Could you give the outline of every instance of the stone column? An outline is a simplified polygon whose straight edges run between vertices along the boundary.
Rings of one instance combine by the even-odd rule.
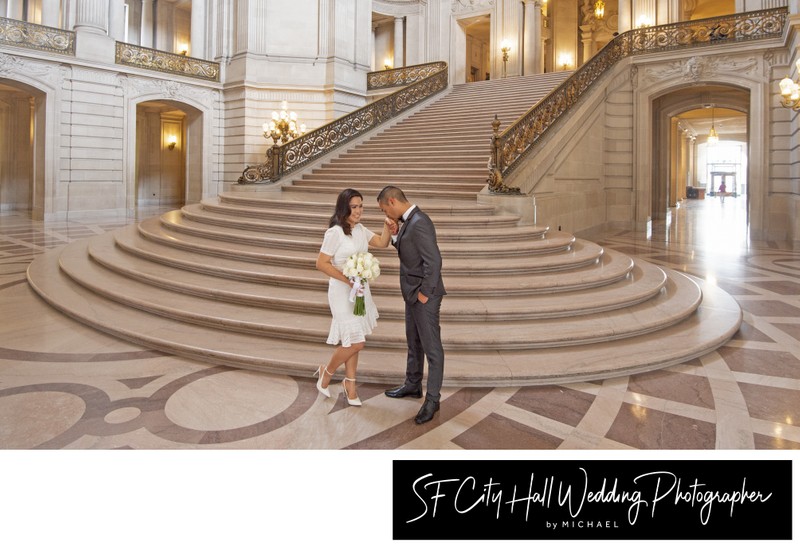
[[[630,30],[633,28],[631,20],[632,15],[631,10],[631,0],[619,0],[618,5],[618,31],[620,34]]]
[[[21,20],[23,19],[23,0],[8,0],[7,8],[5,16],[10,19]]]
[[[60,0],[42,0],[42,15],[41,24],[46,26],[59,28],[59,14]]]
[[[589,25],[582,25],[579,27],[581,31],[581,39],[583,46],[583,55],[582,64],[589,60],[595,54],[595,46],[593,38],[593,29],[591,24]],[[576,67],[577,69],[578,63],[577,62]]]
[[[207,13],[207,0],[192,0],[191,13],[190,55],[193,57],[204,59],[206,56],[205,46]]]
[[[527,75],[534,74],[538,74],[543,72],[543,47],[542,24],[542,7],[541,0],[524,0],[524,34],[523,38],[524,56],[524,61],[523,74]]]
[[[394,36],[394,55],[393,68],[398,68],[404,66],[403,62],[404,56],[404,50],[403,46],[404,42],[403,21],[403,17],[395,17]]]
[[[110,0],[109,7],[109,34],[115,41],[124,41],[125,35],[124,1],[125,0]]]
[[[78,0],[74,30],[76,34],[76,57],[113,64],[115,57],[115,50],[114,41],[107,35],[108,13],[108,0]]]
[[[151,48],[153,47],[153,0],[142,0],[141,32],[140,41],[140,46]]]

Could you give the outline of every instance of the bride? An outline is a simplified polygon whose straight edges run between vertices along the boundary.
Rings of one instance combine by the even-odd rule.
[[[377,235],[360,223],[363,211],[363,196],[355,189],[345,189],[338,196],[334,213],[330,220],[316,264],[317,269],[329,276],[328,301],[333,316],[327,344],[337,345],[329,362],[320,366],[315,374],[319,376],[316,389],[326,397],[330,397],[329,384],[332,376],[341,365],[345,364],[345,377],[342,384],[348,404],[360,407],[362,403],[357,395],[355,383],[359,352],[364,348],[366,336],[370,334],[377,323],[378,313],[367,284],[365,288],[365,316],[356,316],[353,312],[353,303],[348,300],[353,283],[341,272],[346,261],[353,254],[367,251],[369,246],[384,248],[388,247],[392,234],[397,231],[397,223],[386,217],[381,235]]]

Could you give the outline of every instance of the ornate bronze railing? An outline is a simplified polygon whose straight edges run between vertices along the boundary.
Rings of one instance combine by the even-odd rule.
[[[369,91],[387,88],[410,85],[446,68],[446,63],[441,62],[428,63],[393,69],[371,72],[367,74],[367,90]]]
[[[237,181],[241,184],[261,183],[274,181],[291,172],[330,152],[336,148],[360,136],[420,102],[446,89],[448,84],[447,64],[442,62],[440,70],[406,87],[286,143],[282,145],[274,145],[267,149],[267,160],[262,164],[247,167]]]
[[[73,32],[12,19],[0,17],[0,44],[3,44],[69,55],[75,55],[75,33]]]
[[[141,68],[218,82],[220,78],[220,67],[219,63],[204,60],[116,41],[116,63]]]
[[[635,55],[737,42],[780,37],[785,29],[788,12],[787,7],[631,30],[615,38],[557,88],[500,134],[499,123],[493,126],[493,132],[488,182],[490,191],[496,193],[516,193],[519,189],[509,188],[502,182],[520,163],[522,158],[529,152],[546,131],[554,125],[606,71],[623,58]]]

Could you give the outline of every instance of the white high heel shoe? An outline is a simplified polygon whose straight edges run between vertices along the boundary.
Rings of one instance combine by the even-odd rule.
[[[347,391],[346,384],[345,386],[346,381],[352,381],[355,385],[355,379],[347,378],[345,377],[342,382],[343,391],[348,404],[352,406],[362,406],[362,403],[359,397],[357,395],[354,399],[350,399]]]
[[[332,376],[332,375],[327,369],[327,365],[326,367],[323,363],[314,374],[319,377],[319,378],[316,384],[316,387],[321,394],[327,398],[331,398],[329,387],[322,388],[321,384],[323,379],[323,372],[322,374],[323,368],[325,373]]]

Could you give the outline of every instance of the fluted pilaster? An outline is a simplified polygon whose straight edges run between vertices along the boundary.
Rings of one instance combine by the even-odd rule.
[[[109,34],[115,41],[124,41],[125,31],[124,4],[124,0],[110,0],[109,7]]]
[[[98,34],[107,34],[108,10],[108,0],[77,0],[76,20],[74,29],[77,33],[83,31]]]
[[[394,24],[394,68],[404,67],[404,17],[395,17]]]
[[[42,7],[41,24],[50,27],[60,28],[59,19],[60,0],[42,0]]]
[[[203,59],[207,57],[206,48],[207,5],[207,0],[192,0],[191,15],[191,23],[190,44],[191,56]]]

